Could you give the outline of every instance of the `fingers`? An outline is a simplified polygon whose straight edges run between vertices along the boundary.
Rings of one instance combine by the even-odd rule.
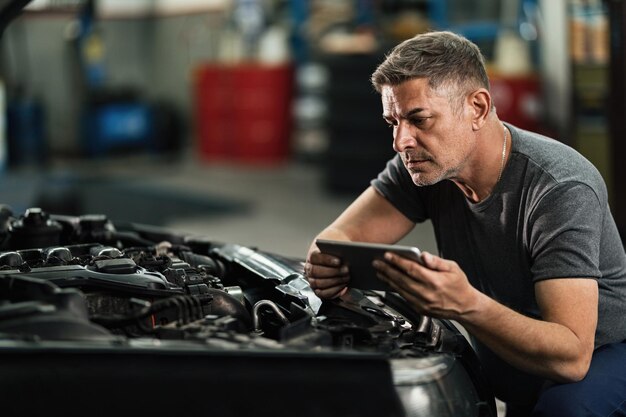
[[[317,289],[325,289],[337,286],[346,286],[349,281],[349,276],[345,276],[335,277],[322,278],[314,277],[306,277],[312,289],[316,290]]]
[[[327,278],[340,277],[347,276],[349,271],[348,266],[327,266],[318,264],[314,264],[307,261],[304,266],[304,270],[306,278]]]
[[[349,281],[349,270],[347,266],[341,264],[341,260],[337,257],[319,252],[312,252],[309,257],[304,266],[305,275],[311,287],[320,298],[334,298],[343,294],[347,290],[346,286]]]
[[[380,271],[390,279],[395,281],[405,286],[408,291],[437,291],[443,283],[442,278],[459,268],[456,263],[433,255],[427,252],[422,252],[422,263],[410,260],[390,252],[387,252],[384,257],[384,261],[379,261],[374,263],[374,267]]]
[[[309,254],[309,258],[307,259],[307,263],[332,267],[339,267],[342,263],[340,258],[333,255],[327,254],[322,253],[318,251],[314,251]]]
[[[349,281],[349,276],[341,276],[343,277],[322,278],[307,277],[309,284],[319,298],[334,298],[343,294],[347,289],[347,285]]]
[[[467,302],[472,298],[467,295],[472,293],[470,289],[475,291],[456,262],[446,260],[424,252],[423,264],[402,258],[391,253],[385,255],[385,261],[375,261],[374,266],[379,272],[379,277],[393,288],[408,301],[413,308],[420,313],[436,317],[456,319],[467,309]]]
[[[373,262],[373,267],[379,271],[379,277],[397,289],[401,288],[401,289],[414,292],[422,292],[428,287],[430,287],[430,282],[422,278],[422,277],[417,269],[425,269],[424,267],[413,261],[409,261],[408,264],[400,266],[396,264],[379,260]]]
[[[416,311],[421,314],[425,314],[427,311],[427,309],[423,307],[428,303],[424,298],[420,296],[422,292],[411,290],[406,288],[406,283],[402,280],[392,280],[381,273],[377,274],[378,278],[384,281],[389,284],[392,289],[405,299],[412,307]]]
[[[423,263],[426,268],[433,270],[445,272],[452,270],[453,264],[449,261],[439,257],[431,254],[428,252],[422,252],[421,258]]]
[[[422,252],[421,258],[422,262],[421,264],[412,260],[407,259],[391,252],[387,252],[384,259],[409,275],[424,276],[428,276],[428,271],[449,272],[454,268],[454,262],[439,257],[431,254],[428,252]]]
[[[335,286],[324,289],[315,289],[315,293],[318,297],[323,298],[330,299],[342,296],[348,290],[347,285],[343,284],[341,285]]]

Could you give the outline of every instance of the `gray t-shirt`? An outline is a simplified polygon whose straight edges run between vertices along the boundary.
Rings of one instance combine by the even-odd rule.
[[[626,340],[626,255],[608,204],[607,190],[602,177],[592,164],[573,149],[557,141],[508,125],[512,140],[511,153],[501,179],[489,197],[478,203],[471,203],[452,181],[443,181],[431,186],[415,187],[398,155],[388,162],[386,169],[371,183],[377,190],[408,218],[417,223],[430,219],[433,225],[440,256],[456,261],[464,271],[473,286],[505,305],[530,317],[541,318],[534,294],[534,283],[546,279],[588,277],[597,279],[599,287],[599,312],[595,346]],[[495,370],[501,374],[503,365],[478,343],[478,352],[487,366],[493,358]]]

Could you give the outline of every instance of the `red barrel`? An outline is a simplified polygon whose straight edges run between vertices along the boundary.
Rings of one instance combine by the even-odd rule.
[[[194,85],[195,105],[195,120],[198,150],[202,160],[224,160],[248,163],[274,163],[284,161],[290,154],[292,125],[293,69],[292,65],[267,66],[256,64],[226,65],[211,64],[203,64],[196,69]]]

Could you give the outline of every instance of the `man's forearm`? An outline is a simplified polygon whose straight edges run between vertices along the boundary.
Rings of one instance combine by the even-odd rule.
[[[414,223],[406,217],[373,188],[369,187],[331,224],[317,236],[329,239],[385,243],[395,243],[403,237],[414,227]]]
[[[556,323],[534,319],[518,313],[481,293],[479,305],[476,310],[458,319],[465,328],[507,362],[520,369],[559,382],[570,382],[582,379],[585,375],[588,369],[591,357],[592,349],[571,330],[566,326]]]
[[[315,239],[343,240],[346,241],[354,240],[348,233],[341,229],[331,226],[329,226],[318,234]],[[309,248],[309,255],[315,248],[316,250],[315,240],[314,240]]]

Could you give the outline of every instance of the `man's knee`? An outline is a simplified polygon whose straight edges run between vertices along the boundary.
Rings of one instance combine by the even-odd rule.
[[[541,394],[532,414],[532,417],[587,417],[595,414],[591,413],[591,405],[589,402],[594,400],[579,383],[556,385],[549,388]]]
[[[626,415],[626,399],[623,388],[617,387],[608,378],[596,375],[592,376],[588,375],[583,381],[569,384],[554,385],[544,390],[540,396],[532,412],[531,417],[588,417],[592,416],[611,417]]]
[[[610,416],[625,415],[626,407],[626,380],[623,376],[626,372],[626,343],[616,343],[603,346],[596,350],[587,376],[580,382],[568,384],[554,385],[544,390],[539,399],[532,416],[536,417],[549,416],[553,417],[568,416],[572,417],[585,416]]]

